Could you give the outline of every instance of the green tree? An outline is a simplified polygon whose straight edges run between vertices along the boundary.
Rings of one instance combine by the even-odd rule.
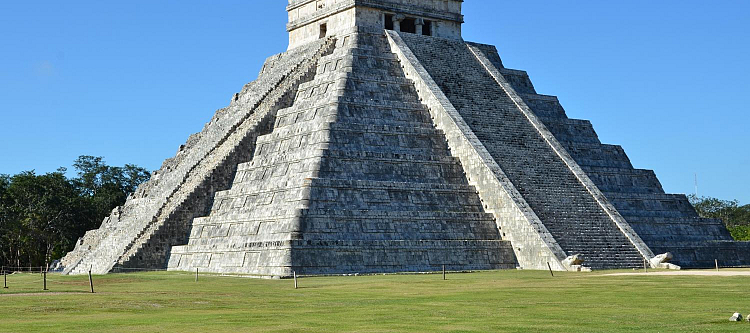
[[[88,156],[84,155],[76,159],[73,165],[77,172],[77,178],[72,179],[72,183],[77,187],[83,198],[87,199],[89,204],[87,208],[92,210],[91,219],[82,225],[88,230],[97,228],[104,217],[108,216],[112,209],[124,203],[128,195],[134,192],[138,185],[149,179],[150,173],[145,169],[128,163],[123,167],[115,167],[106,165],[101,157]]]
[[[134,192],[139,184],[147,180],[150,176],[148,170],[127,163],[124,167],[114,167],[106,165],[101,157],[81,156],[73,163],[77,173],[77,178],[67,179],[64,167],[55,172],[39,175],[32,171],[22,172],[12,176],[0,175],[0,264],[8,266],[41,266],[61,257],[73,248],[77,239],[88,230],[98,228],[101,222],[113,208],[124,203],[130,193]]]
[[[40,266],[50,262],[51,258],[57,256],[71,244],[69,231],[79,217],[79,196],[75,187],[66,179],[62,170],[56,172],[38,175],[31,171],[24,172],[10,177],[3,198],[3,223],[5,227],[3,233],[3,242],[9,248],[3,252],[9,254],[10,262],[17,266],[24,265]]]
[[[725,200],[709,197],[699,197],[692,195],[688,197],[700,217],[721,219],[728,228],[734,239],[739,240],[750,240],[750,204],[741,206],[737,200]]]
[[[709,197],[698,197],[694,195],[690,195],[689,200],[701,217],[722,219],[728,226],[733,221],[732,219],[733,215],[739,204],[737,200],[730,201]]]

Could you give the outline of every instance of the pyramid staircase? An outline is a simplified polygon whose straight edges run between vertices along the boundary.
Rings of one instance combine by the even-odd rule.
[[[168,268],[176,270],[203,269],[216,272],[282,276],[305,274],[361,273],[440,270],[443,264],[453,269],[480,269],[513,268],[516,264],[510,243],[501,239],[492,215],[484,212],[475,189],[468,184],[458,160],[451,156],[442,133],[434,128],[410,81],[405,78],[383,35],[354,32],[340,39],[340,44],[334,52],[321,60],[315,79],[301,86],[293,106],[278,112],[272,133],[259,137],[255,155],[251,162],[241,165],[230,190],[217,193],[214,206],[209,216],[195,220],[188,245],[173,248]]]

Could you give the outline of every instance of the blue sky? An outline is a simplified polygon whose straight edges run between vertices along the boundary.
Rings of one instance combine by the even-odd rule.
[[[287,45],[285,1],[182,1],[3,1],[0,8],[0,173],[13,174],[24,170],[51,171],[70,164],[80,154],[103,156],[110,165],[133,163],[154,170],[211,117],[215,110],[227,105],[231,96],[256,77],[265,57],[284,51]],[[750,203],[750,130],[750,2],[735,0],[717,2],[695,1],[511,1],[469,0],[464,3],[464,39],[496,45],[507,67],[528,71],[539,93],[559,96],[570,117],[591,120],[604,143],[622,144],[636,167],[655,170],[668,193],[694,193],[694,175],[698,174],[699,194]]]

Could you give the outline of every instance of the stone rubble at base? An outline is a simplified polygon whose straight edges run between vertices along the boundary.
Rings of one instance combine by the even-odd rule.
[[[608,268],[639,268],[646,262],[656,268],[711,267],[717,258],[724,266],[748,265],[749,242],[734,242],[720,220],[699,218],[685,196],[665,194],[653,171],[634,169],[621,147],[601,143],[590,122],[568,118],[556,97],[537,94],[526,72],[505,68],[495,47],[461,40],[461,0],[289,0],[290,51],[269,58],[257,78],[232,97],[229,107],[219,110],[202,132],[195,134],[120,207],[116,208],[97,230],[89,231],[60,263],[65,274],[105,273],[119,269],[162,269],[272,276],[437,271],[445,264],[449,270],[544,269],[580,271]]]

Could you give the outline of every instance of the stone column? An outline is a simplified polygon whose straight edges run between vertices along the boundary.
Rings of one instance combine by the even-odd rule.
[[[400,14],[398,14],[393,16],[393,29],[400,32],[401,30],[401,29],[400,25],[401,21],[405,19],[405,16]]]
[[[418,35],[423,35],[423,28],[425,24],[424,19],[420,18],[417,18],[415,21],[416,31],[414,32]]]

